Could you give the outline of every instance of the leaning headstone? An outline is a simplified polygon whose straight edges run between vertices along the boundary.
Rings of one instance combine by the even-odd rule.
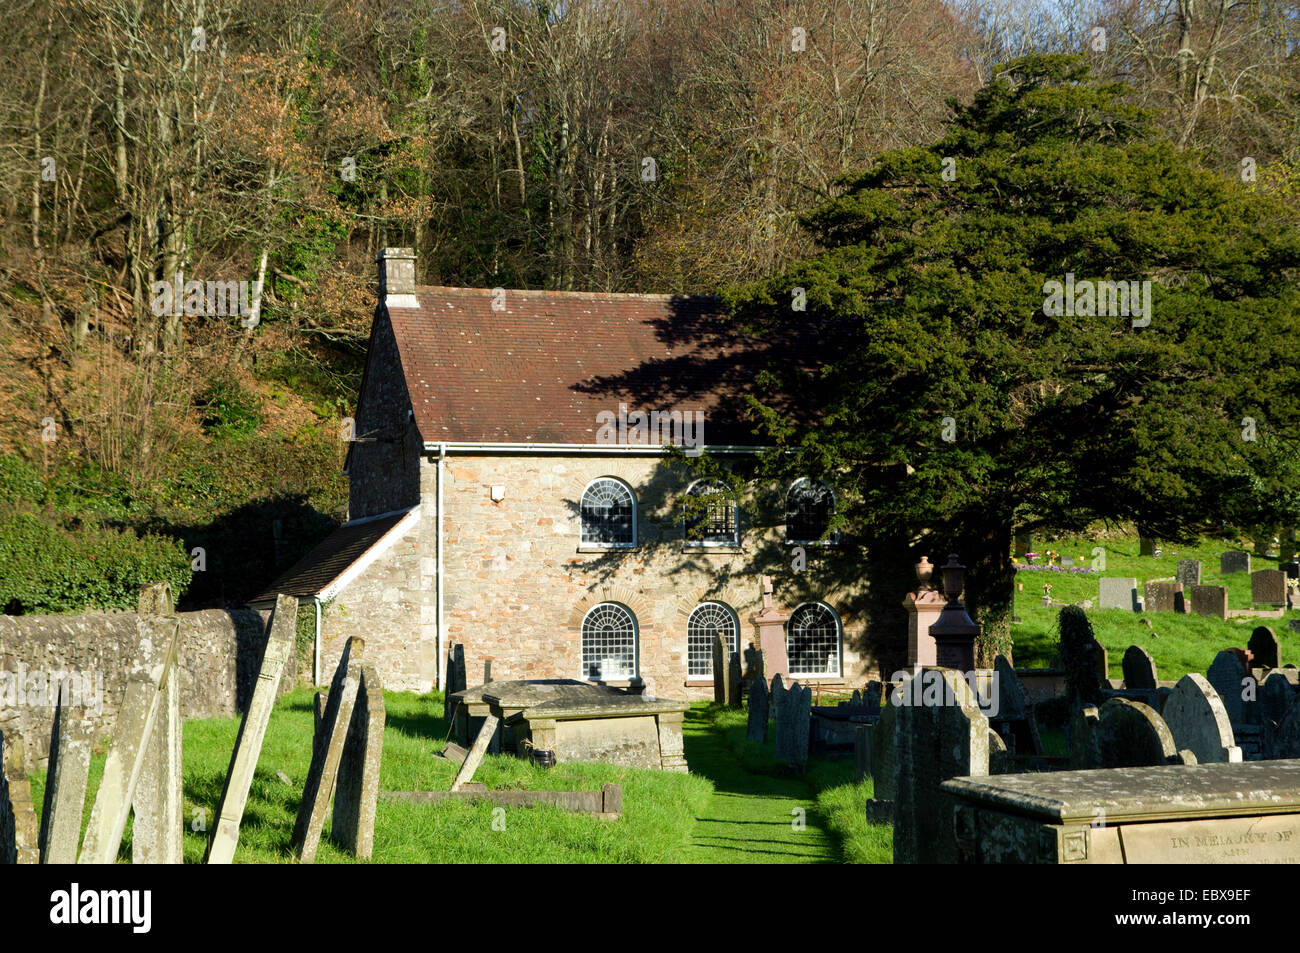
[[[1102,609],[1119,609],[1127,611],[1136,611],[1138,607],[1137,592],[1137,579],[1132,577],[1100,577],[1099,582],[1099,596],[1098,607]]]
[[[1178,598],[1182,592],[1181,584],[1174,582],[1146,582],[1145,591],[1144,612],[1172,612],[1179,609]]]
[[[379,673],[375,667],[363,663],[360,667],[360,684],[339,766],[330,837],[343,849],[359,859],[368,859],[372,852],[386,714]]]
[[[1158,679],[1155,663],[1145,649],[1136,645],[1131,645],[1124,654],[1122,664],[1124,683],[1126,689],[1154,691],[1157,687]]]
[[[132,860],[134,864],[183,864],[183,805],[182,750],[179,671],[175,668],[165,680],[157,720],[149,739],[140,778],[133,797]]]
[[[953,863],[957,860],[953,804],[939,786],[950,778],[987,776],[989,772],[989,725],[966,681],[953,669],[925,668],[910,681],[921,680],[920,694],[923,699],[932,699],[931,691],[937,689],[943,703],[906,704],[899,707],[894,761],[895,789],[893,850],[895,863]],[[914,701],[916,692],[912,692],[906,700]],[[931,685],[936,678],[943,684]]]
[[[1228,592],[1226,587],[1201,585],[1192,587],[1190,594],[1190,606],[1193,614],[1223,619],[1228,618]]]
[[[765,745],[767,738],[769,715],[769,696],[765,679],[759,678],[752,682],[748,697],[747,740]]]
[[[450,789],[453,792],[461,790],[472,781],[474,775],[487,753],[489,743],[496,733],[499,726],[499,720],[494,714],[485,715],[484,721],[464,761],[460,767]]]
[[[1268,626],[1261,626],[1254,629],[1247,646],[1252,658],[1252,665],[1256,667],[1270,669],[1280,668],[1280,648],[1278,638]]]
[[[892,823],[894,800],[894,755],[898,706],[894,704],[892,697],[887,696],[882,703],[881,717],[872,729],[870,770],[873,781],[873,797],[867,801],[867,819],[874,823]]]
[[[30,782],[25,773],[23,744],[20,738],[9,750],[5,748],[3,733],[0,731],[0,864],[39,864],[39,831],[37,818],[31,798]]]
[[[714,692],[714,703],[720,705],[728,705],[729,701],[727,692],[729,685],[728,669],[729,649],[726,638],[720,633],[715,633],[712,646],[712,672]]]
[[[802,771],[806,768],[809,751],[811,728],[811,713],[812,691],[810,687],[802,686],[794,697],[791,709],[791,729],[792,733],[791,762]]]
[[[1158,713],[1145,704],[1120,698],[1111,698],[1099,710],[1099,724],[1097,728],[1097,745],[1101,758],[1101,767],[1110,768],[1138,767],[1178,762],[1179,750],[1168,727]]]
[[[61,690],[59,707],[52,736],[39,839],[41,864],[71,864],[76,863],[89,769],[91,739],[86,724],[78,716],[75,709],[67,703],[67,693]]]
[[[365,643],[361,638],[351,637],[331,684],[326,711],[321,723],[321,734],[306,780],[292,838],[292,846],[303,863],[313,863],[317,851],[325,814],[334,791],[338,768],[360,683],[360,665]]]
[[[1228,713],[1221,698],[1206,678],[1192,672],[1180,679],[1165,702],[1161,715],[1168,726],[1177,748],[1192,750],[1200,764],[1242,761],[1242,750],[1236,745]]]
[[[1220,554],[1220,575],[1227,575],[1242,572],[1250,573],[1251,559],[1250,553],[1243,551],[1231,551]]]
[[[217,821],[205,858],[206,863],[227,864],[232,862],[238,841],[240,824],[285,664],[292,653],[296,635],[297,597],[278,594],[256,683],[238,734],[217,810]],[[350,650],[350,644],[344,650],[345,664]],[[313,764],[317,753],[313,749]]]
[[[151,749],[149,742],[163,699],[163,687],[175,667],[180,623],[176,623],[163,662],[157,670],[157,682],[152,676],[138,675],[129,678],[118,717],[113,744],[108,753],[78,859],[80,864],[112,864],[116,859],[144,762]]]
[[[1180,559],[1178,565],[1176,576],[1177,581],[1183,585],[1185,592],[1193,586],[1201,585],[1202,565],[1199,559]]]
[[[1256,604],[1275,606],[1287,606],[1287,593],[1286,574],[1280,570],[1267,569],[1251,573],[1252,602]]]
[[[1216,655],[1207,673],[1207,679],[1222,701],[1231,723],[1234,727],[1244,722],[1243,683],[1246,677],[1246,668],[1236,653],[1225,650]]]

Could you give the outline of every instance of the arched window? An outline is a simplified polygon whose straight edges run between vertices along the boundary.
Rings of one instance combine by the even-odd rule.
[[[634,548],[636,544],[636,501],[631,489],[623,482],[614,478],[604,477],[592,482],[584,491],[580,505],[581,515],[581,545],[614,548]]]
[[[790,675],[837,676],[840,671],[841,624],[837,614],[828,606],[822,603],[804,603],[797,608],[787,622],[787,652]]]
[[[706,679],[713,676],[713,647],[715,635],[721,634],[732,653],[739,653],[739,625],[735,613],[726,605],[715,602],[705,602],[697,606],[692,612],[687,621],[688,678]]]
[[[809,543],[836,543],[839,533],[832,533],[823,538],[829,528],[834,510],[834,495],[828,484],[803,478],[794,482],[787,493],[786,506],[786,537],[788,542]]]
[[[739,546],[739,510],[735,495],[727,484],[717,481],[700,480],[691,485],[685,493],[690,499],[683,514],[683,531],[685,544],[693,546]]]
[[[636,678],[637,673],[637,624],[632,612],[621,604],[606,602],[594,606],[587,614],[582,622],[581,645],[582,679],[607,681]]]

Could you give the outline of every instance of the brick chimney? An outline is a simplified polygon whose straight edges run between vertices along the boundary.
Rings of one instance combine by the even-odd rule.
[[[389,308],[419,308],[419,303],[415,293],[415,254],[412,248],[390,248],[381,249],[378,260],[379,298],[381,304]]]

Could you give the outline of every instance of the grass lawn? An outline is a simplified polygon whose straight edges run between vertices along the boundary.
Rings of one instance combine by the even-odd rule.
[[[450,802],[439,806],[378,803],[373,861],[380,863],[660,863],[684,861],[697,816],[711,798],[711,782],[693,775],[592,764],[564,764],[547,771],[510,756],[487,757],[474,778],[492,789],[530,788],[598,790],[605,781],[624,785],[624,818],[611,822],[550,807],[507,809],[494,830],[494,805]],[[290,840],[311,753],[313,691],[301,690],[281,698],[272,715],[243,818],[236,863],[291,863]],[[387,716],[380,790],[446,790],[454,777],[454,765],[434,756],[443,746],[447,728],[439,696],[385,693]],[[187,721],[184,725],[184,795],[186,820],[211,826],[239,726],[238,717]],[[200,863],[206,848],[207,833],[186,829],[185,862]],[[328,815],[316,863],[356,862],[328,841]],[[105,760],[102,753],[93,758],[85,815],[87,820]],[[43,801],[44,773],[32,775],[33,800],[39,809]],[[130,861],[130,826],[119,859]],[[279,781],[276,771],[281,769],[294,783]]]
[[[1202,541],[1194,547],[1163,544],[1161,557],[1141,557],[1136,536],[1101,540],[1071,537],[1036,543],[1036,550],[1050,549],[1075,558],[1078,565],[1090,566],[1094,546],[1104,547],[1106,563],[1104,572],[1085,575],[1027,570],[1017,572],[1016,614],[1022,621],[1012,626],[1016,667],[1050,667],[1057,650],[1056,620],[1060,609],[1041,607],[1042,585],[1051,582],[1054,601],[1075,603],[1090,599],[1097,604],[1100,575],[1137,578],[1140,592],[1147,580],[1175,576],[1179,558],[1196,558],[1202,561],[1202,584],[1227,586],[1230,609],[1250,609],[1251,583],[1247,573],[1219,577],[1219,553],[1240,547],[1217,540]],[[1177,613],[1138,613],[1094,608],[1086,611],[1099,642],[1107,649],[1111,677],[1120,678],[1123,652],[1132,644],[1140,645],[1154,658],[1161,679],[1176,679],[1189,672],[1205,673],[1217,652],[1232,646],[1245,646],[1254,627],[1268,625],[1283,643],[1283,663],[1299,660],[1287,655],[1288,619],[1300,618],[1300,612],[1288,611],[1282,619],[1220,619]],[[1252,569],[1277,568],[1276,561],[1252,557]]]

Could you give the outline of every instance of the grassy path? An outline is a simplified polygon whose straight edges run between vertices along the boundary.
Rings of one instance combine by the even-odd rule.
[[[694,708],[686,713],[683,727],[685,753],[691,772],[711,779],[716,790],[704,810],[697,815],[690,848],[686,851],[684,861],[690,863],[841,863],[840,851],[834,838],[825,830],[808,783],[799,778],[756,774],[746,771],[704,712]],[[795,809],[803,809],[805,822],[802,831],[794,828]]]

